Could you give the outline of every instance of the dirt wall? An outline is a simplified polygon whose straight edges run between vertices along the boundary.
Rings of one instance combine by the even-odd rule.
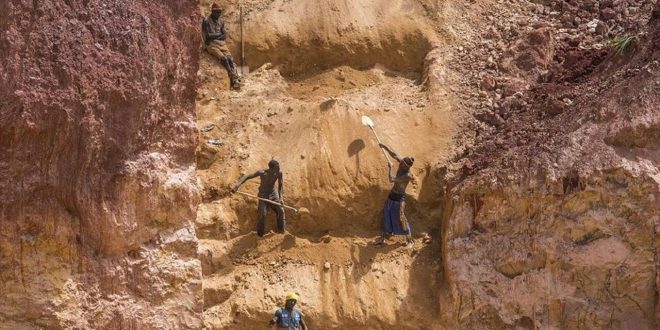
[[[266,63],[274,63],[285,77],[298,80],[316,75],[320,72],[340,66],[348,66],[359,69],[373,68],[375,62],[395,71],[414,71],[421,72],[424,59],[429,50],[437,45],[437,38],[430,25],[426,25],[426,18],[439,10],[440,5],[432,1],[400,0],[391,1],[375,0],[362,1],[338,0],[320,2],[312,0],[294,1],[277,0],[273,1],[254,0],[245,2],[226,1],[225,5],[227,22],[230,29],[230,44],[236,61],[240,60],[240,27],[238,5],[244,6],[244,36],[246,65],[250,66],[253,70]],[[209,1],[204,0],[202,12],[207,13]]]
[[[651,13],[654,1],[584,2],[477,1],[473,2],[394,1],[391,8],[410,5],[400,16],[388,15],[382,2],[331,1],[318,18],[306,1],[251,1],[249,17],[257,17],[264,40],[248,42],[263,47],[259,56],[275,61],[247,75],[248,84],[238,93],[216,86],[223,72],[203,60],[198,108],[201,123],[216,125],[214,130],[200,134],[200,176],[206,192],[196,223],[201,234],[200,255],[204,265],[205,323],[211,327],[257,329],[279,304],[284,291],[301,292],[300,306],[316,328],[533,329],[613,328],[656,329],[658,310],[657,234],[658,222],[658,90],[657,21]],[[383,159],[370,134],[357,120],[363,113],[372,117],[386,142],[418,159],[412,172],[421,180],[409,187],[408,212],[416,245],[410,252],[393,242],[379,249],[370,243],[379,233],[380,205],[389,187],[383,175]],[[289,218],[289,235],[268,234],[261,240],[253,234],[257,209],[254,200],[229,195],[226,190],[240,176],[264,165],[272,156],[280,160],[285,174],[285,197],[290,204],[310,208],[307,217]],[[422,29],[442,44],[427,51],[421,77],[413,68],[408,76],[383,60],[379,40],[393,28],[399,32]],[[369,40],[363,45],[373,46],[360,60],[371,64],[362,66],[340,48],[354,40]],[[342,25],[343,19],[370,22],[371,17],[379,17],[372,30],[359,24],[343,36],[324,28]],[[607,42],[626,32],[635,40],[621,53]],[[289,77],[288,64],[299,64],[309,75]],[[418,59],[413,47],[399,47],[400,55]],[[218,137],[226,144],[210,148],[205,140]],[[278,45],[278,37],[297,41]],[[347,65],[335,66],[333,54]],[[304,49],[307,58],[298,58],[297,49]],[[244,189],[254,191],[256,184],[246,184]],[[275,227],[271,214],[266,228]],[[408,13],[418,24],[408,24]]]
[[[197,198],[194,151],[195,141],[194,99],[198,52],[196,2],[192,1],[3,1],[0,6],[0,155],[0,220],[3,230],[0,236],[0,324],[10,328],[163,328],[196,327],[200,325],[201,289],[200,284],[201,268],[195,256],[197,242],[194,228],[189,224],[195,217]]]
[[[660,70],[658,52],[658,5],[646,2],[645,19],[631,21],[641,30],[631,35],[631,43],[625,49],[580,46],[556,31],[543,38],[529,38],[547,32],[547,25],[537,24],[521,35],[506,52],[505,65],[509,58],[524,57],[534,40],[540,41],[555,55],[534,76],[518,82],[518,94],[506,92],[511,88],[512,71],[496,72],[496,90],[490,89],[486,76],[481,82],[482,96],[496,96],[488,106],[501,116],[501,121],[484,120],[490,127],[480,131],[476,148],[470,151],[462,169],[462,178],[448,200],[448,214],[443,225],[443,256],[446,280],[451,287],[453,303],[452,319],[456,328],[519,328],[656,329],[658,320],[658,240],[660,184],[657,124],[660,120]],[[590,37],[581,32],[576,37],[587,46]]]

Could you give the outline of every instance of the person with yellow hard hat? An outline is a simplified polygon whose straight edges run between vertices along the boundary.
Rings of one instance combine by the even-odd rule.
[[[270,326],[276,325],[277,329],[296,330],[309,330],[303,319],[303,315],[298,309],[294,308],[299,299],[299,294],[292,292],[288,292],[285,297],[285,307],[276,309],[275,315],[269,322]]]

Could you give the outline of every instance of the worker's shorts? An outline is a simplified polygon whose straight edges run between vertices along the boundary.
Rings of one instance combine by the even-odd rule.
[[[387,234],[402,235],[410,235],[410,228],[406,217],[404,212],[405,206],[405,200],[396,201],[388,198],[385,203],[383,210],[383,232]]]
[[[232,56],[227,46],[225,41],[217,40],[213,40],[212,42],[207,45],[206,49],[208,53],[217,58],[222,61],[225,57],[226,58],[232,59]]]

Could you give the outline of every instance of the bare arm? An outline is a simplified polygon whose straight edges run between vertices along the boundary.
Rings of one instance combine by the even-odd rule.
[[[394,182],[395,178],[396,177],[392,176],[392,167],[391,163],[388,162],[388,178],[390,183]]]
[[[392,157],[396,160],[396,161],[401,162],[401,158],[389,147],[386,145],[382,143],[380,143],[379,146],[386,150],[390,155]]]
[[[306,322],[305,324],[304,319],[301,318],[301,322],[300,320],[302,330],[309,330],[309,327],[307,327]]]
[[[232,193],[238,191],[238,190],[246,181],[260,176],[262,172],[263,171],[257,171],[253,173],[243,176],[231,189],[231,191]]]

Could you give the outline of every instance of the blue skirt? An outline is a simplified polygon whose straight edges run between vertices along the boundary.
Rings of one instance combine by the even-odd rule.
[[[404,213],[405,201],[395,201],[389,198],[387,198],[385,203],[383,211],[383,230],[385,233],[397,235],[410,235],[410,227]]]

